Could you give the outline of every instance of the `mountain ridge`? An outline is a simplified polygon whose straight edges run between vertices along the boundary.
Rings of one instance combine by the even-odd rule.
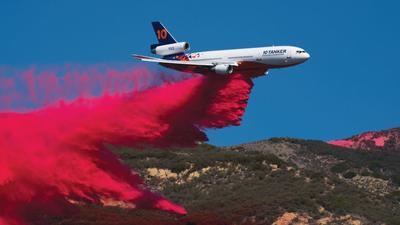
[[[367,150],[377,150],[396,151],[400,151],[400,127],[394,128],[378,131],[370,131],[355,135],[348,138],[336,140],[328,141],[329,144],[337,145],[338,146],[356,149]]]

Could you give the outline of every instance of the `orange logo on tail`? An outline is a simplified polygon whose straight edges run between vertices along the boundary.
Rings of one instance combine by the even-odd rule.
[[[160,29],[162,30],[157,30],[157,38],[163,40],[165,40],[167,37],[167,33],[166,29]]]

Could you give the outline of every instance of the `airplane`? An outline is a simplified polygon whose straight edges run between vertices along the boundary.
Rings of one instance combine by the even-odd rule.
[[[301,48],[292,46],[278,46],[251,48],[235,49],[186,53],[190,48],[189,42],[177,42],[176,40],[161,22],[151,22],[159,44],[152,44],[150,47],[152,53],[163,57],[159,58],[132,54],[133,57],[142,61],[157,63],[165,67],[185,72],[198,73],[205,75],[211,74],[226,75],[237,73],[254,77],[265,75],[270,69],[290,67],[303,63],[310,58],[310,54]]]

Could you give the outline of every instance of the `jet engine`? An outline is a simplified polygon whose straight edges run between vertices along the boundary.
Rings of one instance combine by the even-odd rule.
[[[176,54],[181,53],[186,51],[190,49],[189,43],[185,42],[177,42],[179,43],[175,43],[163,45],[154,44],[156,45],[151,45],[151,51],[154,55],[155,54],[163,56]]]
[[[224,75],[231,74],[233,71],[233,67],[232,65],[222,64],[219,64],[215,65],[215,66],[211,68],[211,70],[218,74]]]

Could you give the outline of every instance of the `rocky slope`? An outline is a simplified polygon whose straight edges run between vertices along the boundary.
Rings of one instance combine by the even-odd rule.
[[[390,129],[376,132],[367,132],[347,138],[342,140],[338,140],[330,141],[328,143],[339,146],[344,147],[356,149],[368,150],[372,150],[377,149],[391,151],[400,151],[400,128],[394,128]]]
[[[131,210],[136,206],[110,201],[104,202],[107,207],[101,207],[89,205],[81,205],[79,211],[67,216],[49,217],[45,215],[39,215],[33,218],[34,224],[150,224],[154,225],[161,224],[191,225],[210,224],[271,224],[278,225],[301,224],[379,224],[396,225],[400,223],[400,151],[357,151],[319,141],[284,138],[273,138],[273,139],[220,148],[204,144],[192,149],[171,149],[167,150],[151,149],[145,151],[122,148],[110,147],[128,165],[139,172],[153,190],[184,206],[188,211],[188,215],[181,217],[163,212],[147,210]],[[392,149],[398,149],[398,145]]]

